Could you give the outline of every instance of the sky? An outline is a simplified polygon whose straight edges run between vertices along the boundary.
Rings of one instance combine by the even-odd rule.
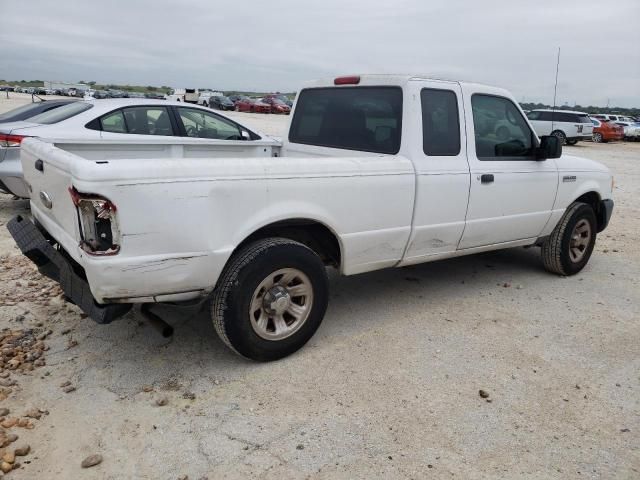
[[[485,83],[510,89],[519,101],[552,104],[558,46],[561,50],[558,85],[557,105],[640,107],[640,0],[553,0],[449,0],[445,1],[425,0],[285,0],[226,2],[211,0],[98,1],[2,0],[0,4],[0,78],[8,80],[34,79],[182,87],[210,87],[223,90],[273,91],[292,92],[306,81],[353,73],[408,73]]]

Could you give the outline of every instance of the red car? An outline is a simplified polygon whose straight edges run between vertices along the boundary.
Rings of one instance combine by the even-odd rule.
[[[272,113],[290,114],[291,109],[285,102],[278,98],[271,96],[260,99],[259,100],[270,105]]]
[[[264,113],[271,113],[271,107],[270,105],[259,100],[252,99],[247,97],[243,97],[235,102],[235,110],[243,112]]]
[[[599,143],[602,142],[607,142],[611,140],[620,140],[624,139],[624,128],[621,126],[609,120],[602,120],[594,118],[590,118],[594,125],[592,137],[593,142]]]

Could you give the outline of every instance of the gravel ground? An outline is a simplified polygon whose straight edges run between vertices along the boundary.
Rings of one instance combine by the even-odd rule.
[[[604,162],[614,171],[616,208],[609,228],[599,236],[594,255],[585,270],[571,279],[552,276],[542,269],[538,249],[516,249],[349,277],[331,276],[331,301],[324,323],[307,346],[289,358],[269,364],[255,364],[233,355],[217,338],[206,311],[163,307],[163,314],[177,330],[173,338],[167,341],[133,314],[108,326],[98,326],[60,298],[60,291],[20,256],[3,226],[14,214],[27,212],[28,204],[0,194],[0,327],[26,335],[17,369],[10,368],[7,346],[16,340],[3,330],[0,351],[7,378],[0,377],[0,406],[11,410],[4,418],[24,425],[5,428],[20,437],[8,447],[30,445],[30,453],[13,461],[23,464],[6,477],[18,479],[104,479],[251,478],[280,479],[299,478],[620,479],[640,478],[640,254],[637,238],[640,233],[640,143],[596,145],[585,143],[565,150]],[[285,132],[287,117],[234,114],[256,128],[275,134]],[[102,463],[82,470],[82,460],[99,453]],[[35,365],[33,352],[45,361]]]

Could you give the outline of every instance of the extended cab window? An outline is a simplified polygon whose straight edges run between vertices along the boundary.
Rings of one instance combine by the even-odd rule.
[[[474,120],[476,155],[481,160],[514,160],[531,158],[535,147],[533,133],[519,110],[512,101],[506,98],[491,95],[475,94],[472,97],[473,122]]]
[[[436,89],[423,89],[421,93],[423,136],[423,150],[426,155],[435,156],[457,156],[460,151],[460,133],[458,108],[456,95],[453,91]]]
[[[296,109],[289,133],[289,142],[335,148],[389,154],[396,154],[400,150],[402,109],[402,90],[398,87],[341,87],[339,88],[315,88],[302,90],[299,96]]]
[[[211,139],[236,140],[242,140],[242,133],[238,125],[204,110],[196,109],[192,108],[178,107],[178,113],[184,127],[187,136],[191,137]]]

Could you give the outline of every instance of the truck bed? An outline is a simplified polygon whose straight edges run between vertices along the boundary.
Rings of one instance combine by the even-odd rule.
[[[73,259],[84,266],[94,297],[100,302],[127,302],[183,300],[203,295],[212,289],[219,274],[235,247],[261,225],[293,217],[332,226],[340,240],[343,274],[357,273],[393,265],[400,260],[410,234],[415,183],[413,166],[406,157],[365,154],[343,157],[273,157],[279,153],[279,144],[249,146],[244,142],[230,142],[228,147],[209,147],[186,142],[143,145],[98,142],[57,145],[36,139],[23,141],[21,156],[26,179],[32,187],[32,215]],[[116,206],[121,245],[118,255],[103,257],[89,255],[79,247],[80,235],[77,214],[69,192],[70,188],[109,199]],[[51,199],[51,209],[44,204],[41,191]],[[36,169],[36,160],[42,160],[43,172]],[[397,193],[391,198],[384,195],[385,190]],[[144,273],[144,285],[140,284],[140,273]]]

